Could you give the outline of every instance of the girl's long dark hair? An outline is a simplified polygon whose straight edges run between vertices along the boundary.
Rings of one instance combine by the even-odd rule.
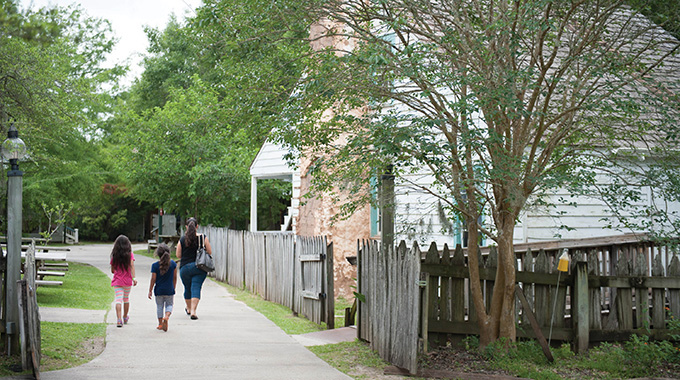
[[[116,239],[111,253],[111,265],[112,269],[117,270],[129,271],[131,266],[131,245],[130,241],[127,236],[123,235],[119,235]]]
[[[159,269],[160,275],[164,275],[168,271],[170,264],[170,249],[165,243],[161,243],[157,248],[155,253],[159,258]]]
[[[187,246],[196,246],[198,245],[197,238],[197,232],[196,230],[197,226],[197,222],[195,218],[192,217],[187,220],[186,224],[187,228],[186,236],[187,242],[186,241]]]

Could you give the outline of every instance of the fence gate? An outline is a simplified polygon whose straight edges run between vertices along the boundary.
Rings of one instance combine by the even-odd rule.
[[[300,276],[298,276],[299,296],[299,312],[315,323],[325,322],[330,330],[334,327],[334,311],[333,260],[332,243],[327,246],[325,237],[298,237],[296,244]]]

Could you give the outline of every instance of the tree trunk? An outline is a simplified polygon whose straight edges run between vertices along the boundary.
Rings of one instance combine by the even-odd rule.
[[[515,304],[514,299],[515,295],[516,269],[513,241],[514,235],[514,218],[509,217],[502,221],[502,227],[498,241],[498,250],[499,258],[491,302],[489,310],[483,313],[478,311],[485,306],[480,286],[480,293],[476,294],[473,288],[474,284],[479,285],[479,276],[477,268],[477,259],[471,256],[476,256],[479,248],[477,243],[478,232],[469,227],[469,246],[468,250],[470,266],[471,293],[479,318],[478,324],[480,329],[480,347],[482,348],[500,338],[506,338],[513,343],[516,339]],[[473,280],[473,270],[476,274]]]
[[[468,222],[468,266],[470,277],[470,292],[471,300],[477,313],[478,323],[480,331],[480,348],[486,347],[490,343],[496,340],[498,336],[498,323],[491,318],[487,313],[485,306],[483,294],[480,281],[479,268],[479,232],[477,228],[476,220],[473,222]]]
[[[498,273],[503,273],[503,278],[499,281],[500,285],[496,287],[502,293],[502,306],[500,312],[500,316],[499,337],[508,339],[513,342],[516,340],[515,301],[516,269],[513,241],[514,229],[514,219],[506,218],[504,221],[503,230],[499,237],[498,244],[499,258]],[[497,280],[501,276],[497,276]]]

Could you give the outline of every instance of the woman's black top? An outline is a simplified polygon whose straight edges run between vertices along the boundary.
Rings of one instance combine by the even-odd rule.
[[[186,235],[182,236],[179,241],[181,248],[181,255],[180,268],[186,264],[191,263],[196,261],[196,256],[200,238],[201,234],[197,234],[197,238],[195,244],[191,246],[186,246]]]

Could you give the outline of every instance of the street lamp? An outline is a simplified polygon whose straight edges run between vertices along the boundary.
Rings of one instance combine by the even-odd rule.
[[[6,333],[8,337],[8,354],[19,349],[19,339],[18,330],[19,317],[17,283],[20,279],[21,265],[22,186],[23,172],[19,170],[19,160],[23,158],[26,152],[26,145],[19,137],[18,131],[12,122],[8,134],[8,138],[2,143],[1,150],[2,156],[9,160],[10,168],[8,172],[7,215],[7,257],[6,280]]]
[[[19,138],[18,130],[16,128],[13,123],[12,123],[8,132],[8,137],[2,144],[1,150],[3,157],[9,160],[12,166],[12,170],[18,170],[18,161],[22,159],[25,155],[26,151],[26,146],[22,139]]]

